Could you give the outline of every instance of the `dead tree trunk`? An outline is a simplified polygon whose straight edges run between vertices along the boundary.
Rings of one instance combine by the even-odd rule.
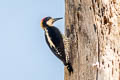
[[[120,80],[120,22],[120,0],[65,0],[65,10],[66,8],[65,15],[65,33],[68,38],[70,38],[70,49],[69,53],[71,60],[72,65],[74,70],[73,74],[69,75],[66,69],[65,70],[65,80]]]

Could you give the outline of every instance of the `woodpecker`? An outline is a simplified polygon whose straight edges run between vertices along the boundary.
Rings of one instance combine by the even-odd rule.
[[[63,38],[61,33],[58,28],[57,29],[54,25],[53,27],[53,23],[63,18],[54,18],[50,17],[46,17],[42,19],[41,22],[41,26],[44,31],[45,35],[45,38],[47,43],[49,47],[56,57],[60,59],[67,68],[69,72],[69,73],[73,72],[73,69],[71,65],[70,61],[67,60],[66,57],[64,46]]]

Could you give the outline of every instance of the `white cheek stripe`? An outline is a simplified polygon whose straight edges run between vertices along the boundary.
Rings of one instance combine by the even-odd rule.
[[[47,21],[47,25],[52,26],[53,24],[53,20],[51,19]]]
[[[55,46],[51,40],[50,35],[49,37],[48,30],[46,28],[45,31],[47,33],[45,33],[47,37],[48,41],[50,45],[50,46],[55,48]]]

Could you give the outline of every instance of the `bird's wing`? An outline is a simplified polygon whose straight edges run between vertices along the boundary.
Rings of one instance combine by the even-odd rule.
[[[65,65],[66,59],[65,60],[66,57],[64,49],[64,45],[62,36],[60,32],[57,28],[53,27],[51,28],[46,28],[50,30],[46,30],[50,32],[48,32],[49,34],[46,33],[45,36],[46,41],[48,45],[52,51],[58,58],[64,62]]]

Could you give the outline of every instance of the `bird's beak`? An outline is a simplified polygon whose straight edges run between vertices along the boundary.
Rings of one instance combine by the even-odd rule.
[[[60,18],[54,18],[53,21],[54,19],[53,23],[61,19],[64,19],[62,17]]]

